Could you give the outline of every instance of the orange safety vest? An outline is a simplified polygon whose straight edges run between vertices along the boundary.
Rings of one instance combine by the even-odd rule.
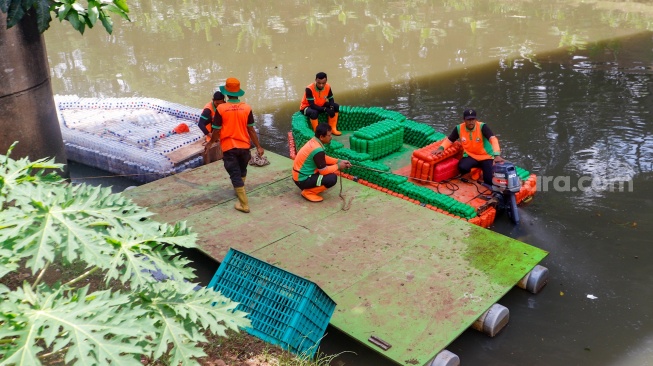
[[[463,156],[469,156],[479,161],[484,160],[493,159],[495,154],[500,153],[497,136],[491,136],[491,141],[485,138],[482,133],[484,123],[477,121],[473,130],[469,131],[466,127],[464,122],[457,126],[459,138],[464,151]]]
[[[313,174],[318,173],[323,176],[338,171],[338,159],[333,158],[325,155],[327,165],[324,169],[320,170],[317,167],[314,160],[314,156],[318,153],[324,151],[324,147],[318,139],[314,137],[307,142],[299,151],[296,156],[294,161],[292,174],[295,181],[303,181],[307,179]],[[318,180],[318,186],[319,184],[320,180]]]
[[[315,83],[313,83],[305,87],[311,89],[315,105],[322,107],[327,101],[327,97],[330,91],[330,86],[327,82],[322,90],[317,90]],[[300,112],[310,105],[308,101],[306,96],[306,92],[304,92],[303,98],[300,105]]]
[[[223,153],[224,152],[234,148],[242,148],[249,149],[251,145],[248,129],[248,117],[252,110],[250,106],[243,102],[232,103],[232,101],[218,105],[217,111],[222,118],[222,125],[220,129],[220,142]]]
[[[205,105],[203,109],[209,109],[211,113],[211,120],[207,122],[205,126],[209,133],[206,137],[206,140],[209,141],[211,137],[212,126],[212,122],[216,111],[213,101],[210,101]]]

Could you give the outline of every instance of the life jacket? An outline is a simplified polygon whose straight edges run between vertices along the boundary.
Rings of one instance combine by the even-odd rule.
[[[232,102],[218,104],[217,111],[222,119],[222,125],[220,129],[220,143],[223,152],[236,148],[242,148],[249,149],[251,145],[248,129],[248,117],[252,110],[250,106],[243,102],[232,103]]]
[[[327,101],[327,97],[330,91],[330,86],[327,82],[322,90],[317,90],[315,82],[305,87],[310,89],[312,93],[315,105],[322,107]],[[310,105],[308,99],[307,101],[306,92],[304,92],[303,98],[300,105],[300,112]]]
[[[216,110],[213,101],[209,101],[204,107],[204,109],[209,109],[211,113],[211,119],[207,123],[205,126],[207,130],[209,133],[206,137],[207,142],[211,139],[212,123]]]
[[[323,176],[338,171],[338,159],[333,158],[325,155],[327,166],[321,170],[318,169],[316,163],[315,165],[314,156],[318,153],[324,151],[324,145],[315,137],[311,139],[300,149],[295,158],[293,166],[293,179],[296,181],[303,181],[307,179],[312,175],[318,173]]]
[[[482,130],[484,123],[476,120],[476,125],[472,131],[467,130],[464,122],[457,126],[459,138],[464,151],[463,155],[464,157],[469,156],[478,161],[490,159],[494,159],[495,152],[498,154],[499,150],[498,140],[495,135],[491,137],[492,142],[483,136]]]

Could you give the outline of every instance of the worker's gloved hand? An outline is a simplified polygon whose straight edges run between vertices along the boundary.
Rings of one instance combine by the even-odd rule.
[[[352,167],[352,165],[349,161],[345,160],[342,160],[338,162],[338,169],[341,170],[347,169]]]
[[[438,149],[432,152],[432,156],[433,155],[437,157],[439,157],[443,155],[444,154],[444,150],[438,148]]]
[[[503,163],[505,160],[499,155],[498,155],[494,157],[494,163]]]
[[[334,105],[328,105],[326,108],[326,113],[327,113],[329,117],[333,118],[335,115],[335,110],[333,106]]]

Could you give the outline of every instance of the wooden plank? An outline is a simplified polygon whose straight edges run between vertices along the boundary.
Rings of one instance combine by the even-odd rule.
[[[167,154],[165,154],[175,165],[195,157],[200,155],[204,149],[204,144],[203,146],[204,138],[194,142],[187,145],[181,147]]]

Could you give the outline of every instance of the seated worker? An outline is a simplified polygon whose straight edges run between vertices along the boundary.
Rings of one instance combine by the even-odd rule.
[[[327,124],[321,123],[315,129],[315,137],[309,140],[299,151],[294,161],[292,174],[295,184],[302,190],[301,195],[306,199],[312,202],[319,202],[324,199],[318,195],[336,184],[338,176],[334,173],[352,166],[350,162],[346,160],[341,160],[330,157],[325,154],[324,145],[331,143],[332,135],[331,127]]]
[[[476,111],[472,109],[466,109],[463,114],[464,121],[453,129],[452,133],[444,140],[435,155],[439,155],[455,141],[460,139],[463,149],[463,157],[458,164],[458,168],[461,174],[469,173],[473,167],[480,167],[483,172],[483,181],[490,186],[492,183],[492,169],[494,162],[502,162],[504,161],[500,154],[500,146],[497,138],[486,124],[477,120]]]
[[[331,88],[327,81],[327,74],[323,72],[318,72],[316,76],[315,82],[306,87],[303,98],[300,105],[300,111],[310,119],[313,130],[315,131],[318,121],[318,117],[319,113],[327,113],[328,117],[328,123],[331,127],[332,134],[338,136],[342,133],[336,129],[337,125],[339,110],[339,105],[334,102],[333,93]]]
[[[213,96],[213,99],[205,105],[201,115],[198,121],[198,127],[201,129],[205,136],[206,144],[211,138],[211,132],[212,128],[211,125],[215,115],[218,105],[225,103],[225,97],[220,91],[216,91]]]

